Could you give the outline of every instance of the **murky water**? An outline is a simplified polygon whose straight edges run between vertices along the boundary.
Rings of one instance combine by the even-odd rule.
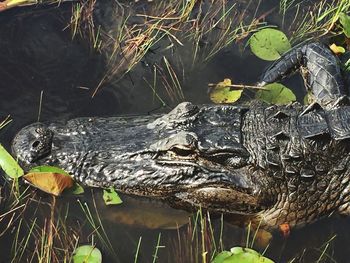
[[[107,116],[127,114],[147,114],[154,111],[167,111],[181,101],[186,100],[199,104],[211,103],[207,92],[207,84],[217,82],[229,77],[239,83],[254,84],[268,64],[252,55],[248,49],[243,50],[247,39],[230,45],[219,52],[208,61],[192,61],[189,45],[176,49],[163,49],[169,45],[161,41],[153,47],[135,68],[121,78],[118,74],[102,87],[93,98],[91,97],[100,81],[110,69],[107,56],[91,48],[86,38],[77,36],[72,39],[72,29],[68,26],[72,13],[72,4],[65,4],[58,8],[26,8],[8,11],[0,14],[0,118],[10,115],[14,121],[0,132],[0,142],[8,148],[15,133],[22,127],[37,120],[40,114],[40,120],[66,119],[79,116]],[[96,201],[96,206],[116,256],[111,254],[109,249],[105,248],[95,233],[94,239],[103,252],[107,262],[133,262],[139,238],[142,236],[138,262],[152,262],[159,237],[158,262],[189,262],[195,258],[201,263],[200,248],[195,240],[200,239],[200,231],[192,232],[194,219],[189,213],[171,208],[164,204],[151,200],[122,196],[124,202],[120,207],[106,207],[101,200],[101,192],[87,190],[85,195],[79,199],[83,207],[86,202],[95,214],[93,196]],[[302,257],[301,262],[313,262],[319,258],[326,242],[336,234],[335,239],[330,243],[322,262],[349,262],[347,246],[350,241],[350,220],[343,218],[328,218],[299,229],[293,229],[291,235],[286,239],[278,232],[273,232],[273,238],[266,254],[277,262],[286,262],[295,257]],[[163,108],[161,102],[154,94],[149,84],[154,82],[154,71],[152,66],[163,59],[163,54],[175,65],[184,96],[170,96],[164,88],[164,82],[157,83],[157,94],[168,106]],[[92,230],[76,197],[58,198],[55,212],[62,215],[69,205],[67,220],[68,228],[81,229],[81,242],[90,242]],[[279,1],[269,0],[262,3],[255,13],[257,5],[254,1],[250,3],[246,16],[262,16],[271,24],[282,26],[278,5]],[[225,248],[245,245],[247,229],[225,222],[222,238]],[[51,198],[44,194],[39,194],[34,200],[40,200],[44,204],[30,203],[30,211],[40,210],[36,216],[41,215],[41,222],[50,215],[50,210],[46,202],[51,203]],[[15,228],[0,238],[0,262],[8,262]],[[302,98],[302,82],[299,76],[286,81],[288,85],[296,90],[298,97]],[[212,222],[215,239],[219,245],[221,219],[213,217]],[[262,251],[267,245],[258,240],[253,246]],[[240,11],[245,9],[247,2],[236,1]],[[30,223],[33,219],[30,212],[25,215]],[[285,24],[294,18],[287,15]],[[137,8],[145,8],[144,3],[140,3]],[[41,95],[42,93],[42,106],[39,114]],[[252,94],[246,93],[246,100]]]

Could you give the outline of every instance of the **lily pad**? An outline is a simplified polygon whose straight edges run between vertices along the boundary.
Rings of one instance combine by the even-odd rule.
[[[24,173],[23,169],[20,167],[16,161],[0,143],[0,165],[3,170],[9,177],[14,179],[17,178],[21,177]]]
[[[270,28],[265,28],[253,34],[249,40],[250,47],[252,52],[258,57],[264,60],[271,61],[275,60],[280,58],[282,54],[291,49],[291,45],[286,35],[282,32],[278,30]]]
[[[212,262],[213,263],[275,263],[272,260],[263,256],[254,250],[252,249],[239,247],[235,247],[228,251],[224,251],[220,253],[216,256]]]
[[[342,26],[343,32],[347,38],[350,38],[350,16],[349,16],[344,13],[340,13],[339,16],[339,21]]]
[[[222,251],[221,253],[217,254],[213,261],[211,262],[214,263],[222,263],[228,258],[232,256],[232,253],[228,251]]]
[[[102,255],[99,249],[95,247],[88,245],[78,247],[74,252],[73,257],[73,263],[101,263],[102,261]]]
[[[104,189],[103,192],[103,198],[106,205],[117,205],[122,203],[123,202],[117,193],[114,189],[115,188],[111,187],[107,189]]]
[[[233,103],[237,101],[240,98],[243,91],[242,89],[236,90],[232,89],[231,85],[232,85],[231,79],[226,78],[228,79],[224,79],[224,81],[220,82],[211,90],[210,95],[210,99],[215,103],[221,104],[224,103]]]
[[[292,91],[283,85],[279,83],[273,83],[264,86],[265,90],[260,90],[256,92],[256,99],[258,99],[266,102],[271,104],[284,105],[288,104],[294,101],[296,101],[296,97]]]

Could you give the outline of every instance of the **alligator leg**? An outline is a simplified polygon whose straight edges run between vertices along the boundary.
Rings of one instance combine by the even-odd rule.
[[[340,63],[339,59],[334,55],[328,47],[323,44],[317,42],[298,46],[285,53],[281,58],[273,63],[266,71],[259,84],[261,86],[283,79],[297,69],[302,68],[306,68],[306,87],[308,91],[309,89],[314,97],[315,102],[326,108],[331,107],[343,98],[347,96],[341,72]]]

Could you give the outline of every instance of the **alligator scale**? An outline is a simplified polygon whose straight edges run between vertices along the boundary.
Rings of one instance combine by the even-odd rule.
[[[267,70],[262,79],[261,85],[281,79],[297,68],[304,67],[308,70],[307,88],[312,92],[315,102],[307,107],[295,103],[285,106],[268,105],[255,102],[248,106],[213,105],[207,106],[196,106],[187,102],[180,104],[168,114],[155,116],[96,118],[77,118],[67,122],[35,123],[24,128],[17,134],[13,142],[13,152],[24,165],[30,166],[42,164],[54,165],[64,169],[86,185],[98,187],[113,186],[126,193],[160,198],[184,207],[200,206],[211,211],[247,215],[260,219],[267,225],[275,225],[287,222],[291,225],[306,223],[333,212],[350,213],[350,109],[348,97],[349,91],[344,82],[338,60],[327,47],[319,43],[310,43],[293,49],[284,55]]]

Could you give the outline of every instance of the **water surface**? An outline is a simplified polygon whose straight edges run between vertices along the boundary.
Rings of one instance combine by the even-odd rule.
[[[1,100],[0,118],[10,115],[14,121],[0,132],[0,141],[8,148],[15,133],[23,126],[38,120],[47,121],[58,119],[67,119],[80,116],[112,116],[130,114],[148,114],[154,111],[166,112],[180,102],[186,100],[199,104],[210,103],[207,88],[207,83],[215,83],[225,78],[232,78],[236,83],[254,84],[269,63],[258,59],[245,47],[246,39],[232,45],[222,50],[210,60],[193,62],[190,58],[192,50],[187,46],[172,49],[175,55],[168,50],[161,53],[166,43],[162,42],[152,48],[136,67],[123,77],[116,76],[103,86],[92,99],[95,88],[109,69],[107,55],[92,49],[86,38],[78,36],[72,38],[72,31],[68,26],[72,13],[72,4],[66,4],[59,7],[33,8],[14,9],[0,14],[0,96]],[[141,198],[134,198],[122,195],[124,203],[117,207],[106,207],[101,200],[101,190],[87,190],[84,196],[79,199],[82,204],[87,203],[94,213],[94,198],[98,211],[117,257],[113,256],[95,236],[95,240],[109,262],[133,262],[138,241],[142,237],[139,258],[139,262],[152,262],[159,236],[160,245],[157,262],[189,262],[195,258],[201,263],[199,239],[200,229],[194,230],[194,216],[187,212],[173,209],[162,203]],[[317,260],[321,254],[325,244],[333,235],[337,237],[330,244],[323,262],[348,262],[347,245],[350,241],[350,221],[344,218],[333,217],[324,219],[305,227],[294,229],[289,237],[285,238],[277,231],[273,232],[273,238],[266,254],[277,262],[286,262],[295,257],[302,258],[296,262],[312,262]],[[170,97],[160,82],[157,86],[157,93],[166,104],[165,108],[146,82],[152,83],[154,74],[152,65],[162,60],[164,53],[174,66],[179,76],[184,97]],[[57,214],[64,213],[70,206],[66,224],[74,229],[79,228],[81,232],[81,242],[90,242],[92,229],[89,225],[76,196],[58,198],[55,210]],[[220,217],[213,217],[211,222],[217,244],[220,238],[220,227],[224,224],[222,240],[226,249],[235,246],[245,246],[247,229],[233,224],[227,221],[222,222]],[[278,6],[279,0],[263,1],[255,14],[257,2],[251,3],[251,7],[247,9],[247,16],[264,16],[266,22],[283,28]],[[39,192],[34,199],[43,203],[38,206],[35,201],[24,216],[28,221],[32,223],[31,212],[36,211],[42,221],[50,215],[51,197]],[[13,230],[0,237],[1,252],[0,262],[8,262],[8,257],[14,235]],[[295,77],[285,82],[297,93],[299,100],[303,97],[302,81],[300,77]],[[253,246],[261,252],[267,244],[259,244],[258,240]],[[247,2],[241,1],[236,3],[243,11]],[[145,3],[141,2],[137,8],[145,8]],[[287,14],[286,21],[290,21],[294,17]],[[248,92],[245,99],[253,95]],[[39,108],[42,93],[42,99],[40,113]],[[208,45],[212,44],[208,38]]]

